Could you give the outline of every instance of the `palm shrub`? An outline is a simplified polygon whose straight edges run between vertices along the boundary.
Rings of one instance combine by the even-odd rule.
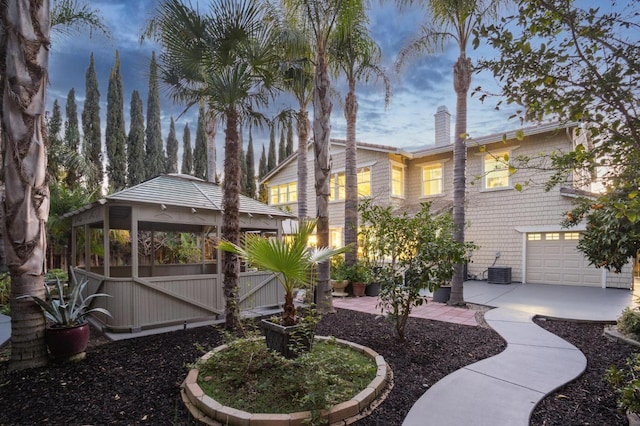
[[[283,326],[290,326],[296,324],[300,321],[293,300],[293,292],[296,287],[305,288],[311,286],[313,273],[318,263],[330,260],[332,256],[345,252],[347,248],[330,249],[325,247],[313,249],[307,247],[308,240],[315,230],[317,220],[300,220],[297,230],[291,237],[286,239],[266,238],[256,234],[246,234],[241,240],[241,245],[237,245],[227,241],[223,241],[217,246],[220,250],[236,254],[250,265],[259,269],[271,271],[275,275],[285,291],[285,299],[281,321]]]
[[[434,291],[441,286],[448,284],[453,277],[455,265],[468,262],[468,255],[475,246],[471,243],[459,243],[454,240],[454,223],[450,214],[431,215],[429,203],[423,203],[421,210],[412,218],[405,212],[401,214],[392,211],[390,207],[375,206],[370,201],[366,201],[359,206],[363,224],[363,229],[360,234],[365,258],[375,265],[376,277],[381,286],[378,306],[394,324],[398,339],[404,340],[407,321],[413,307],[426,303],[425,290]]]

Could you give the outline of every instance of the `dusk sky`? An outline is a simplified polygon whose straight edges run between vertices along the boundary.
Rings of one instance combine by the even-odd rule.
[[[452,115],[452,131],[455,118],[455,95],[452,82],[452,66],[458,54],[458,46],[452,43],[440,54],[407,62],[400,75],[394,73],[393,62],[398,51],[418,31],[419,25],[425,18],[419,8],[399,13],[392,1],[383,5],[373,2],[370,18],[371,32],[383,51],[383,63],[391,77],[393,93],[389,107],[385,111],[382,85],[357,85],[359,108],[357,128],[357,141],[401,147],[407,149],[423,148],[434,143],[434,114],[439,106],[444,105]],[[123,79],[125,120],[128,134],[131,92],[135,89],[140,92],[146,113],[149,62],[152,50],[158,50],[158,46],[148,41],[139,44],[139,35],[144,22],[151,17],[157,4],[157,0],[91,0],[91,7],[98,10],[112,34],[110,40],[100,34],[85,33],[70,36],[53,33],[50,60],[50,86],[47,99],[50,111],[53,101],[57,99],[64,115],[67,94],[71,88],[75,88],[79,117],[83,108],[85,93],[85,74],[89,64],[89,56],[93,51],[100,87],[100,99],[103,130],[105,125],[108,78],[118,49],[121,60],[121,71]],[[488,99],[483,105],[476,97],[470,97],[468,103],[468,131],[472,138],[519,128],[518,119],[508,119],[514,109],[496,111],[494,107],[499,98]],[[197,109],[190,110],[178,119],[185,107],[174,105],[164,95],[161,101],[163,137],[166,143],[170,116],[176,119],[177,136],[181,146],[184,126],[188,121],[194,144],[197,119]],[[335,100],[332,117],[332,138],[345,138],[345,123],[341,104]],[[487,73],[473,76],[472,89],[479,85],[493,92],[498,90],[492,76]],[[268,148],[268,136],[254,134],[254,148],[259,156],[263,144]],[[479,50],[469,49],[468,54],[473,58],[494,55],[489,48],[481,46]],[[223,128],[216,137],[219,165],[223,157]],[[286,106],[283,102],[276,102],[266,114],[273,115]],[[344,98],[345,83],[339,79],[332,82]],[[206,1],[200,0],[201,8],[206,7]],[[180,165],[182,147],[178,158]]]

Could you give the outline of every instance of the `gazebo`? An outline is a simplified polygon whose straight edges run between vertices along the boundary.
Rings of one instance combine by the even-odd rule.
[[[107,332],[136,332],[146,329],[218,318],[224,315],[225,302],[222,285],[221,254],[216,248],[221,236],[223,192],[220,186],[189,176],[172,174],[159,176],[132,187],[113,194],[65,215],[72,218],[72,269],[77,280],[88,280],[87,293],[101,292],[113,296],[95,301],[96,306],[102,306],[111,312],[113,319],[100,314],[96,316]],[[256,309],[277,306],[285,297],[280,285],[271,273],[249,269],[242,265],[239,289],[241,310]],[[243,233],[260,233],[268,237],[282,238],[283,222],[293,219],[293,215],[259,202],[249,197],[240,196],[240,226]]]

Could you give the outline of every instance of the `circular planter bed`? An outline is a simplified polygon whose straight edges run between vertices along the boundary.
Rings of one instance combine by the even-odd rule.
[[[310,419],[312,414],[308,411],[295,413],[281,414],[251,413],[223,405],[205,394],[197,382],[199,369],[195,368],[190,370],[181,387],[181,393],[182,399],[190,413],[198,420],[206,424],[235,426],[255,424],[279,426],[304,425],[306,420]],[[376,362],[377,369],[376,376],[368,386],[350,400],[334,405],[328,410],[322,410],[321,415],[322,421],[328,424],[340,423],[341,424],[350,424],[364,417],[383,401],[392,386],[392,372],[382,356],[371,349],[361,345],[336,338],[336,343],[349,347],[364,354]],[[217,352],[225,350],[228,345],[222,345],[204,355],[199,361],[204,362]],[[331,338],[324,336],[316,336],[316,340],[327,340]]]

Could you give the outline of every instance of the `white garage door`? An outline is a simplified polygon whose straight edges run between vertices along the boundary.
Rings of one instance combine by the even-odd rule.
[[[531,283],[575,285],[600,287],[602,282],[602,271],[590,266],[588,260],[576,248],[580,234],[576,232],[545,232],[541,233],[527,233],[526,266],[526,282]]]

